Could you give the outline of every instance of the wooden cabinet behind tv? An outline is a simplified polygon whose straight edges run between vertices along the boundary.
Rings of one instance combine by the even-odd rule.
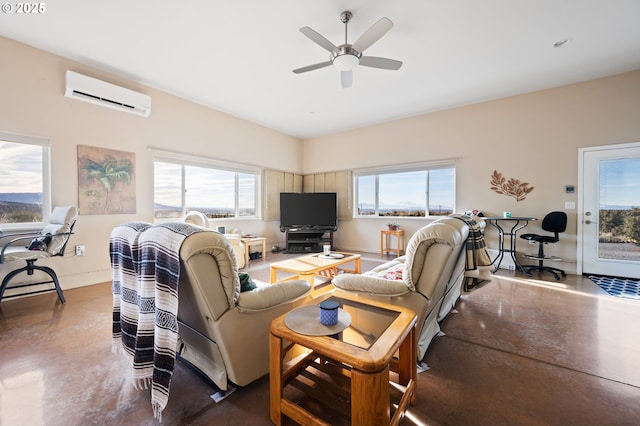
[[[304,176],[297,174],[273,170],[265,170],[264,174],[265,186],[265,193],[263,205],[263,216],[264,220],[279,220],[279,197],[281,192],[337,192],[338,201],[338,218],[342,220],[348,220],[352,218],[353,212],[351,183],[352,175],[350,171],[344,171],[321,173]]]
[[[264,176],[265,182],[265,191],[263,217],[266,220],[278,220],[280,210],[279,201],[281,192],[303,192],[303,176],[296,174],[272,170],[265,170]]]

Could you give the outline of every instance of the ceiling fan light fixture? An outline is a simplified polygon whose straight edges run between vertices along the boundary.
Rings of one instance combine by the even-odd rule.
[[[332,51],[331,56],[331,60],[334,66],[341,71],[350,71],[356,68],[360,62],[362,54],[351,47],[351,45],[345,44],[338,47]]]
[[[334,66],[342,71],[349,71],[355,69],[358,64],[359,64],[360,60],[357,56],[350,54],[344,54],[334,58],[333,61]]]

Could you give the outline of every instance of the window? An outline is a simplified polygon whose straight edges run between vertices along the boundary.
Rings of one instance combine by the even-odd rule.
[[[355,194],[356,216],[423,217],[448,215],[454,211],[455,195],[455,166],[451,163],[443,164],[429,164],[365,170],[354,172],[354,176],[356,189]]]
[[[4,228],[15,228],[26,225],[41,224],[48,219],[50,208],[49,177],[49,140],[0,132],[0,222]]]
[[[174,155],[158,156],[154,162],[154,174],[155,180],[154,189],[155,219],[179,218],[183,216],[190,211],[196,210],[213,219],[222,218],[257,217],[259,179],[260,173],[258,169],[211,160],[196,159],[185,156]]]

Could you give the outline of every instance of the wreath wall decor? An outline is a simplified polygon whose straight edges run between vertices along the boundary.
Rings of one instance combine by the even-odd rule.
[[[518,179],[511,178],[507,180],[500,172],[494,170],[490,182],[490,189],[500,194],[506,195],[515,198],[517,202],[524,200],[528,194],[533,191],[534,187],[530,187],[528,183],[522,182]]]

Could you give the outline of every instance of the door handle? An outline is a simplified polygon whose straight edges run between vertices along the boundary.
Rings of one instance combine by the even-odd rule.
[[[590,224],[593,222],[590,220],[585,220],[584,223],[586,224]]]

